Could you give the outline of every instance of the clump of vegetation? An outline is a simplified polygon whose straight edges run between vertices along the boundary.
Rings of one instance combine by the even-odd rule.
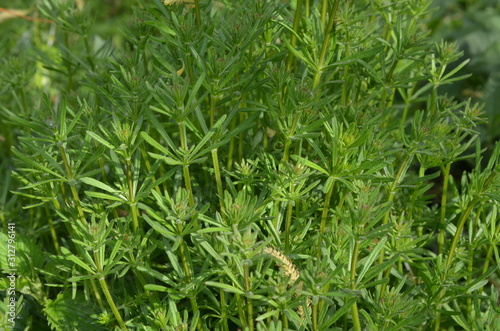
[[[429,23],[434,39],[455,40],[464,52],[464,56],[472,59],[463,70],[473,73],[470,77],[447,86],[445,92],[463,100],[470,97],[484,103],[484,110],[489,119],[482,131],[482,139],[486,144],[493,145],[498,140],[499,136],[497,129],[500,119],[500,113],[496,106],[500,100],[500,69],[500,8],[500,2],[487,0],[469,1],[451,1],[435,0],[432,5],[436,8]]]
[[[91,21],[96,9],[83,3],[42,1],[28,18],[0,28],[13,35],[0,50],[3,59],[1,105],[2,148],[1,239],[7,243],[10,224],[15,224],[16,328],[67,330],[131,329],[154,330],[457,330],[499,330],[498,283],[500,226],[497,222],[500,202],[499,145],[484,159],[477,126],[486,120],[481,106],[466,100],[459,103],[441,92],[443,86],[468,77],[460,71],[467,63],[453,42],[430,43],[427,28],[430,1],[233,1],[153,1],[130,3],[130,17],[117,37],[111,27]],[[451,164],[467,158],[475,167],[457,175]],[[0,310],[8,312],[9,297],[6,291]],[[7,260],[1,259],[2,270],[10,269]],[[2,327],[12,327],[10,320],[2,320]]]

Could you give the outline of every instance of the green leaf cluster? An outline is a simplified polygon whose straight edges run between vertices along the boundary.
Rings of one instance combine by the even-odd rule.
[[[154,330],[495,330],[500,327],[498,302],[500,225],[497,220],[500,201],[499,144],[485,154],[478,127],[485,119],[481,106],[469,100],[457,101],[443,93],[443,86],[465,79],[466,61],[454,43],[432,43],[425,27],[430,17],[430,1],[301,0],[291,1],[129,1],[120,37],[108,33],[92,5],[44,0],[37,3],[36,12],[45,20],[17,22],[15,31],[29,31],[15,43],[5,42],[5,69],[0,70],[3,86],[0,93],[2,136],[0,190],[1,237],[6,239],[11,222],[16,228],[17,313],[24,328],[63,330],[133,329]],[[7,312],[7,291],[0,310]]]

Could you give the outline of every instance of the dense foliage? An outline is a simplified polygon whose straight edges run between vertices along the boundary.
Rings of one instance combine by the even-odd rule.
[[[13,37],[2,40],[0,78],[1,145],[0,212],[2,241],[15,247],[15,258],[0,260],[2,270],[16,269],[15,295],[2,291],[2,328],[15,326],[7,313],[16,311],[15,329],[92,330],[126,329],[158,330],[499,330],[500,324],[498,263],[500,187],[498,143],[485,157],[477,127],[486,120],[482,107],[468,99],[457,101],[442,92],[444,86],[469,77],[462,69],[468,62],[453,42],[432,43],[427,28],[431,15],[429,0],[389,1],[298,0],[294,1],[153,1],[94,3],[42,0],[30,12],[7,12],[1,30]],[[11,278],[1,278],[1,288],[11,288]],[[472,169],[452,167],[467,159]],[[2,256],[10,256],[8,245],[1,244]],[[127,19],[121,26],[120,11]],[[15,310],[8,305],[15,297]]]

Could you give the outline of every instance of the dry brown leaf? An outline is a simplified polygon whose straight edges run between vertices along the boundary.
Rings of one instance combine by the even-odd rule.
[[[29,10],[12,9],[0,8],[0,23],[9,19],[16,18],[24,18],[25,16],[29,11]]]

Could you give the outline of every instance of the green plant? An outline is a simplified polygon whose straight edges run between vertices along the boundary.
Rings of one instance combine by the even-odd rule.
[[[433,32],[434,39],[456,40],[466,57],[472,58],[465,68],[474,75],[466,79],[446,87],[446,93],[454,96],[459,99],[473,98],[485,104],[484,110],[488,117],[488,122],[482,132],[482,140],[491,145],[499,138],[496,129],[500,116],[495,106],[499,99],[499,78],[498,73],[500,54],[500,23],[500,6],[497,1],[484,0],[476,1],[437,1],[433,3],[436,9],[429,25]],[[447,18],[442,20],[443,16]]]
[[[498,263],[500,183],[498,162],[500,147],[497,143],[488,160],[484,160],[477,126],[485,120],[481,106],[466,100],[459,103],[441,93],[443,86],[468,77],[461,72],[466,64],[454,43],[431,43],[425,25],[429,18],[429,1],[240,1],[166,1],[138,2],[125,13],[129,18],[121,38],[105,40],[101,20],[91,25],[92,7],[42,0],[37,7],[45,21],[17,21],[15,31],[27,30],[34,34],[23,43],[7,43],[5,66],[0,75],[7,83],[1,93],[3,134],[1,212],[4,241],[11,223],[16,223],[17,327],[89,330],[101,329],[188,330],[408,330],[498,329]],[[456,176],[450,165],[466,158],[475,164],[472,170]],[[7,292],[1,310],[6,314],[10,298]],[[2,270],[10,267],[2,260]]]

